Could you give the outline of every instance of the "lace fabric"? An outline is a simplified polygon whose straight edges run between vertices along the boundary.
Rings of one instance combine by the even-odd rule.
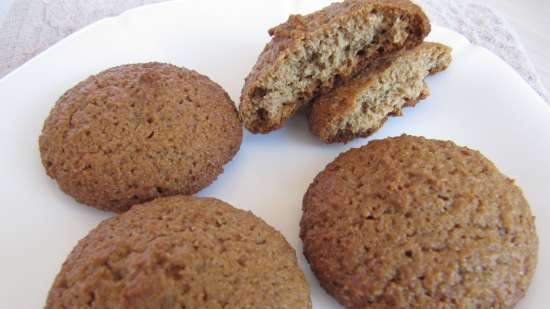
[[[440,25],[454,30],[462,34],[472,43],[486,48],[490,50],[506,62],[518,72],[541,97],[550,103],[548,96],[523,46],[518,39],[511,26],[495,11],[485,5],[457,0],[449,0],[445,1],[437,0],[415,0],[423,8],[433,24]]]

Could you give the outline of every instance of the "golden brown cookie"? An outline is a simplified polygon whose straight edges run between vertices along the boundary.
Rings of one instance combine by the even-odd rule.
[[[217,199],[182,196],[160,198],[147,203],[134,206],[128,212],[104,221],[79,242],[65,261],[50,290],[45,309],[78,308],[112,308],[162,308],[166,309],[187,308],[254,308],[307,309],[311,308],[309,288],[297,263],[295,252],[281,234],[250,212],[237,209]]]
[[[127,210],[131,205],[150,200],[157,197],[178,194],[193,194],[208,185],[223,171],[223,167],[238,151],[242,138],[242,127],[235,106],[225,91],[207,77],[191,70],[161,63],[146,63],[125,65],[109,69],[89,78],[67,91],[58,101],[45,122],[39,141],[41,156],[48,175],[55,179],[62,190],[81,202],[97,208],[119,212]]]
[[[420,8],[407,0],[347,0],[340,3],[335,3],[319,11],[305,16],[297,15],[290,16],[287,22],[269,30],[272,40],[265,47],[247,78],[241,94],[240,114],[246,128],[254,133],[266,133],[281,127],[284,121],[294,114],[299,107],[319,94],[332,89],[335,84],[350,77],[352,74],[380,56],[389,55],[401,49],[417,46],[430,31],[429,21]]]
[[[414,106],[418,100],[425,98],[430,93],[424,81],[426,76],[446,69],[451,61],[451,49],[443,44],[425,42],[409,50],[404,50],[371,66],[329,93],[318,97],[313,101],[309,119],[311,131],[326,143],[346,142],[357,137],[366,137],[373,133],[382,126],[389,115],[401,115],[401,109],[405,106]]]
[[[525,295],[536,265],[538,245],[533,216],[521,191],[512,180],[501,174],[493,164],[478,152],[449,142],[404,135],[371,142],[365,146],[345,152],[328,165],[314,180],[304,197],[301,231],[305,255],[322,286],[347,308],[511,308]]]

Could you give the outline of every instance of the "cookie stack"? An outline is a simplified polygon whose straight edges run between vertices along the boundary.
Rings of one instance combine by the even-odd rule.
[[[252,71],[247,78],[241,95],[240,114],[246,128],[253,133],[267,133],[279,128],[302,106],[311,105],[309,120],[311,131],[326,143],[345,142],[357,137],[366,137],[378,129],[389,115],[400,115],[402,107],[415,105],[417,101],[427,96],[429,92],[424,80],[427,75],[446,69],[451,60],[451,49],[443,44],[422,42],[430,31],[430,23],[420,8],[406,0],[390,0],[384,1],[357,0],[336,3],[307,16],[291,16],[287,22],[269,30],[272,40],[264,49]]]

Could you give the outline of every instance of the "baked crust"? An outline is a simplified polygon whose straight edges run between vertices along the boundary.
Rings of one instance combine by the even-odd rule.
[[[39,144],[42,161],[48,175],[57,181],[60,188],[80,202],[100,209],[121,212],[127,210],[131,205],[147,201],[157,197],[178,194],[192,194],[207,186],[223,171],[223,167],[238,151],[242,138],[242,126],[235,106],[225,91],[207,77],[191,70],[161,63],[125,65],[109,69],[89,78],[70,89],[58,100],[44,124]]]
[[[184,308],[224,308],[228,309],[257,308],[311,309],[309,289],[302,272],[298,266],[295,252],[281,234],[252,213],[234,208],[218,199],[185,196],[162,197],[144,204],[137,205],[125,213],[102,222],[77,244],[65,261],[50,290],[45,309],[79,308],[83,309],[92,308],[102,309],[151,308],[177,309]]]
[[[370,142],[365,146],[344,152],[319,173],[304,195],[300,235],[304,245],[304,253],[314,273],[326,291],[348,308],[507,308],[512,308],[525,294],[534,272],[537,259],[538,243],[533,216],[521,191],[512,180],[501,174],[493,164],[478,152],[449,142],[404,135]]]

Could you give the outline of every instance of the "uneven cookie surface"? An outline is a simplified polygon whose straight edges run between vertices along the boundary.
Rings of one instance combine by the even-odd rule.
[[[391,54],[403,48],[408,48],[418,45],[430,31],[429,21],[420,8],[407,0],[349,0],[339,3],[335,3],[319,11],[305,16],[292,15],[287,22],[269,30],[272,40],[267,44],[247,78],[241,94],[240,114],[246,128],[254,133],[266,133],[278,128],[302,105],[310,101],[315,95],[328,91],[341,80],[345,80],[355,72],[381,56]]]
[[[301,231],[305,254],[315,274],[325,289],[348,308],[511,308],[524,296],[534,272],[537,257],[538,243],[533,217],[520,189],[508,178],[502,175],[490,161],[477,152],[450,142],[431,140],[409,135],[370,142],[367,146],[344,152],[323,170],[310,186],[304,198]]]
[[[382,126],[389,115],[401,115],[401,109],[405,106],[414,106],[419,100],[424,98],[430,93],[424,81],[426,76],[446,69],[451,61],[451,49],[443,44],[425,42],[411,49],[402,51],[371,66],[350,80],[325,95],[321,95],[313,101],[309,118],[310,130],[326,143],[346,142],[357,137],[365,137],[373,133]]]
[[[62,190],[81,202],[104,210],[124,211],[134,204],[150,200],[159,196],[179,194],[193,194],[211,183],[223,170],[223,165],[233,157],[240,147],[242,136],[242,128],[236,108],[224,90],[205,76],[193,71],[167,64],[148,63],[119,66],[102,72],[85,80],[66,92],[58,101],[45,122],[39,142],[42,161],[49,176],[55,179]]]
[[[270,308],[311,309],[309,288],[297,263],[295,252],[286,241],[282,235],[250,212],[236,209],[217,199],[174,196],[160,198],[150,202],[132,207],[128,212],[104,221],[79,242],[63,265],[52,286],[45,308],[166,308]]]

